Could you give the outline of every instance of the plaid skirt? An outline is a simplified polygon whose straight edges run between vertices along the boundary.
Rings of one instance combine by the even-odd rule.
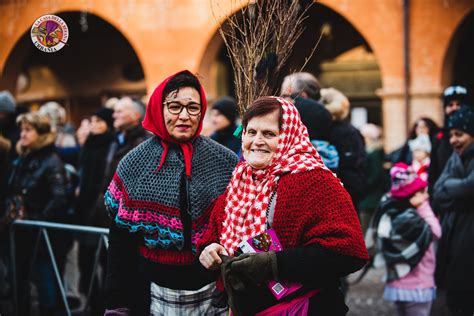
[[[228,308],[218,308],[211,306],[211,302],[212,294],[215,288],[215,283],[209,284],[197,290],[177,290],[161,287],[154,283],[151,283],[151,296],[150,315],[159,316],[183,316],[214,315],[228,315]]]

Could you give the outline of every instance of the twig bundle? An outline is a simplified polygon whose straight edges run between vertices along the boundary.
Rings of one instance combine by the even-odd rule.
[[[304,30],[303,24],[307,12],[313,1],[289,0],[268,0],[250,1],[241,9],[239,14],[228,16],[224,23],[220,25],[219,30],[227,49],[234,74],[235,91],[240,114],[242,115],[247,107],[258,97],[266,95],[272,95],[277,92],[276,81],[281,71],[291,54],[295,43]]]

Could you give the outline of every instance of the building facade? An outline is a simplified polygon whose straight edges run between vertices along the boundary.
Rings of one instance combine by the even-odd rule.
[[[199,74],[211,99],[230,92],[232,83],[229,74],[229,66],[218,30],[219,25],[230,15],[234,14],[248,1],[222,0],[126,0],[120,1],[98,0],[48,0],[5,0],[0,3],[0,71],[0,90],[10,89],[21,102],[40,102],[47,99],[59,99],[74,103],[72,112],[76,117],[85,114],[81,107],[96,102],[94,98],[124,93],[140,95],[149,94],[164,77],[180,69],[188,69]],[[320,0],[312,7],[313,15],[307,23],[306,39],[297,45],[296,61],[303,56],[306,48],[314,46],[322,28],[328,35],[315,52],[315,62],[307,68],[322,78],[322,82],[333,85],[349,95],[352,103],[379,104],[379,122],[383,125],[387,151],[402,144],[406,137],[408,128],[419,116],[429,116],[441,125],[443,119],[441,99],[443,88],[453,82],[459,82],[473,89],[473,51],[474,1],[467,0]],[[68,45],[60,52],[44,56],[34,51],[29,35],[32,23],[43,14],[55,14],[62,16],[71,29]],[[368,92],[357,95],[358,83],[366,79],[374,84],[361,85]],[[347,54],[352,50],[358,51],[361,46],[366,50],[366,54]],[[341,87],[337,86],[337,73],[341,74]],[[343,82],[354,82],[344,88]],[[408,84],[408,99],[404,96]]]

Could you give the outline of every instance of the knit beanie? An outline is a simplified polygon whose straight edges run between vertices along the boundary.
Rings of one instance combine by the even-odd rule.
[[[454,100],[458,100],[461,104],[467,101],[468,93],[466,88],[462,86],[458,85],[454,85],[448,87],[444,90],[443,95],[444,106],[446,107],[450,101]]]
[[[448,117],[448,129],[457,129],[467,133],[474,137],[474,110],[470,107],[463,105],[461,108]]]
[[[6,90],[4,91],[0,91],[0,112],[5,113],[11,113],[15,112],[15,101],[11,93]]]
[[[238,115],[237,106],[235,99],[231,97],[226,96],[217,100],[213,105],[213,109],[217,110],[228,119],[231,123],[235,123],[236,120]]]
[[[419,150],[423,151],[427,153],[431,153],[431,142],[429,136],[425,134],[421,134],[414,139],[408,141],[408,145],[409,145],[411,151]]]
[[[410,166],[404,163],[397,163],[392,167],[390,171],[391,181],[391,188],[390,192],[393,197],[398,198],[406,198],[410,197],[427,186],[427,182],[421,179],[414,171]]]
[[[107,126],[109,129],[113,129],[113,116],[112,116],[114,111],[112,109],[103,107],[99,109],[92,115],[98,117],[104,121],[106,122]]]

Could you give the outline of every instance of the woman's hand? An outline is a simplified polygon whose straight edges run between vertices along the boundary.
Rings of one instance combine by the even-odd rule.
[[[208,245],[202,252],[199,258],[201,264],[207,269],[215,269],[219,267],[222,262],[222,260],[219,255],[228,255],[228,253],[225,248],[221,245],[217,243],[213,243],[209,245]]]

